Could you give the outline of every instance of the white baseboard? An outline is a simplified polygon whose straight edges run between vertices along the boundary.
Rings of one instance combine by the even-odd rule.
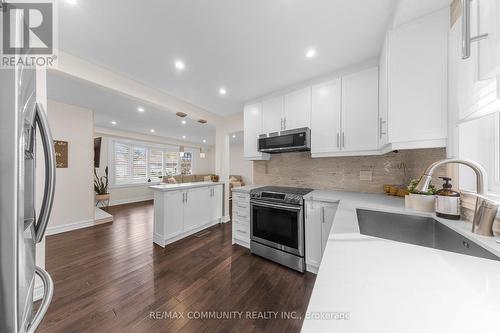
[[[123,199],[110,200],[109,206],[113,206],[125,204],[139,202],[144,201],[153,200],[154,196],[152,195],[147,195],[149,196],[138,197]]]
[[[90,227],[95,225],[95,223],[94,219],[88,219],[90,220],[85,220],[67,224],[58,226],[50,226],[47,228],[46,235],[52,235],[79,229],[84,228]]]
[[[231,220],[229,215],[225,215],[227,216],[223,216],[222,219],[222,223],[227,223],[231,221],[229,220]]]

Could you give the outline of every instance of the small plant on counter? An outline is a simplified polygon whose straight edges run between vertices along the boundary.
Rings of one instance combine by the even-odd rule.
[[[97,171],[98,170],[94,169],[94,177],[95,175],[94,184],[94,189],[96,194],[99,195],[103,195],[108,194],[108,167],[106,167],[105,170],[105,176],[98,177],[100,176],[97,175]]]
[[[434,185],[430,184],[427,192],[421,192],[416,190],[416,186],[418,185],[419,181],[419,179],[412,179],[407,187],[409,192],[412,194],[431,195],[435,195],[437,191],[437,190]]]

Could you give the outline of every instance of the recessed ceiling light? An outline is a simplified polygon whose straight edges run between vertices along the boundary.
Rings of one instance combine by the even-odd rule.
[[[113,125],[116,125],[118,123],[115,121],[111,121],[112,126]]]
[[[142,113],[145,112],[145,109],[141,107],[139,107],[138,106],[137,111]]]
[[[232,138],[236,138],[236,134],[235,136],[233,133]]]
[[[206,139],[203,139],[202,142],[205,143],[206,143]]]
[[[316,55],[316,51],[313,49],[309,49],[306,53],[306,57],[308,58],[312,58]]]
[[[178,70],[182,70],[186,67],[185,66],[184,62],[180,60],[176,60],[175,62],[175,66]]]
[[[219,92],[221,96],[222,95],[226,95],[227,92],[225,88],[220,88]]]
[[[66,0],[67,3],[72,5],[76,5],[77,4],[77,0]]]
[[[182,120],[181,122],[183,125],[187,123],[186,120]]]
[[[150,129],[151,134],[152,133],[155,133],[155,130],[154,129]]]
[[[184,135],[183,134],[182,139],[186,139],[186,136]]]

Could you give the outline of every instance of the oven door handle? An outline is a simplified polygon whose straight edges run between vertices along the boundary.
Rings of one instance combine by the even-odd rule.
[[[284,209],[289,210],[298,211],[302,210],[302,206],[287,205],[270,203],[264,202],[259,201],[259,202],[254,201],[250,203],[253,206],[265,207],[272,208]]]

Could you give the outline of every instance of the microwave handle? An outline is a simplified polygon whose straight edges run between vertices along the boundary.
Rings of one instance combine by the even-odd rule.
[[[45,111],[41,104],[37,103],[36,108],[35,122],[39,128],[44,152],[45,172],[45,182],[42,202],[38,220],[35,226],[35,241],[38,243],[42,241],[47,227],[54,200],[55,187],[56,167],[55,151],[53,143],[53,138],[50,129]]]

